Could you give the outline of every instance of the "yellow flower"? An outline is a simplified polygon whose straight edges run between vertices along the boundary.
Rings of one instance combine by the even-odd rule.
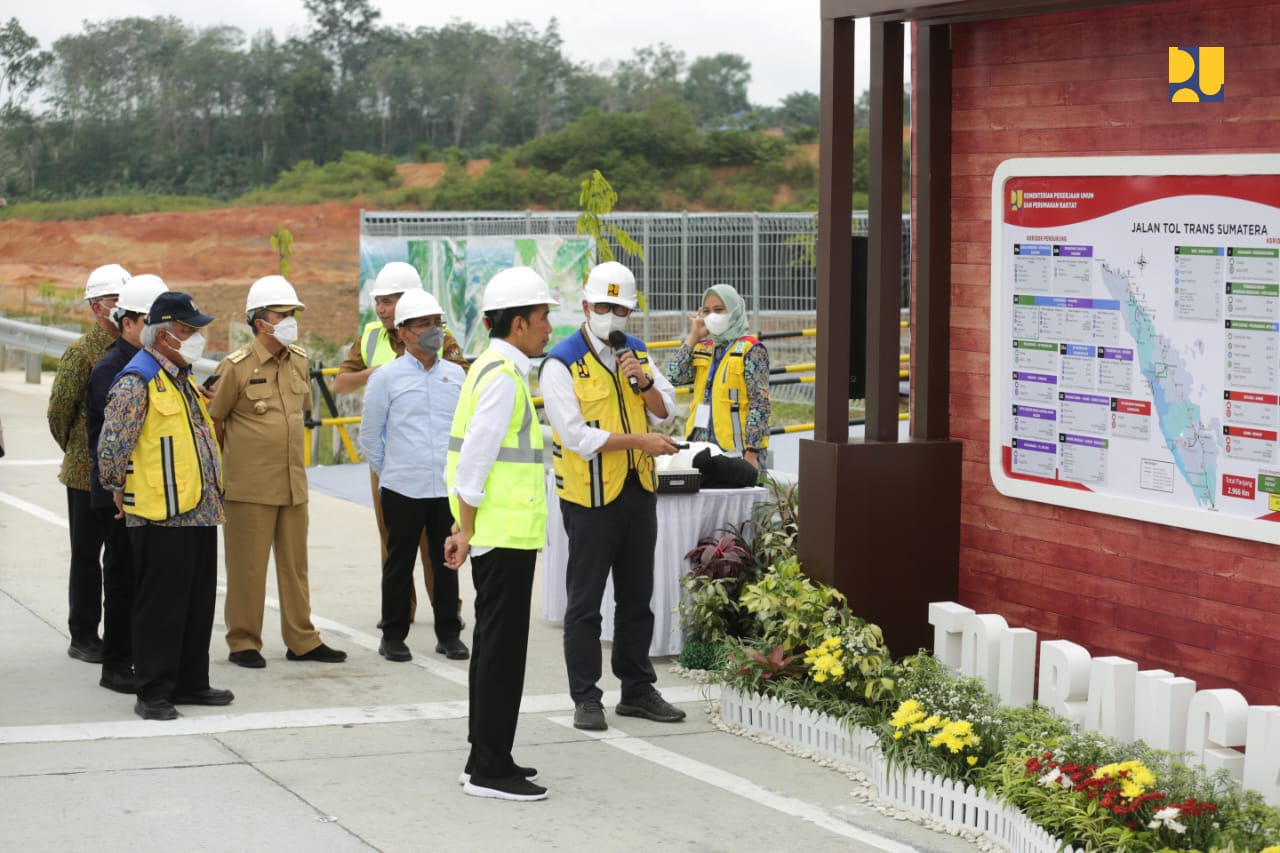
[[[978,760],[978,756],[971,755],[966,758],[966,761],[969,766],[974,766]]]
[[[908,699],[901,703],[899,707],[892,716],[889,722],[896,729],[901,729],[924,718],[924,712],[919,702],[913,699]]]
[[[834,649],[841,646],[841,639],[837,636],[833,636],[828,638],[823,642],[822,647],[829,649]]]
[[[930,741],[930,746],[936,748],[944,745],[954,754],[958,753],[970,746],[977,746],[980,742],[980,738],[972,732],[972,723],[965,721],[953,721],[947,719],[942,721],[941,729]]]
[[[922,721],[912,724],[910,728],[912,732],[926,732],[939,727],[946,722],[935,714],[930,716]]]
[[[900,729],[894,732],[893,738],[896,740],[900,740],[903,736],[903,733]]]
[[[830,669],[830,673],[833,677],[838,678],[842,677],[845,673],[843,666],[837,663]]]
[[[1134,799],[1151,789],[1155,787],[1157,780],[1153,773],[1139,761],[1131,761],[1109,764],[1097,769],[1094,774],[1094,778],[1119,780],[1122,795],[1129,799]]]
[[[813,677],[814,681],[818,683],[824,683],[827,679],[827,675],[823,672],[819,671],[814,673]]]

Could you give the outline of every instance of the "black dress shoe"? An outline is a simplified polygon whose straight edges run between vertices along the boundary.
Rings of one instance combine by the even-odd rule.
[[[104,666],[99,682],[100,686],[119,693],[132,695],[136,693],[136,683],[133,673],[127,669],[109,668]]]
[[[171,720],[180,717],[179,713],[171,701],[163,699],[145,699],[139,698],[136,702],[134,708],[136,714],[145,720]]]
[[[242,667],[251,668],[264,668],[266,665],[266,661],[258,651],[254,649],[248,649],[240,651],[234,651],[229,654],[228,659],[232,662]]]
[[[68,656],[92,664],[101,664],[103,660],[103,645],[101,640],[96,637],[92,637],[84,639],[73,639],[68,648]]]
[[[390,661],[397,662],[406,662],[412,660],[412,655],[406,644],[402,641],[384,639],[380,642],[379,649],[379,654]]]
[[[435,649],[436,652],[446,655],[447,658],[457,660],[464,660],[470,658],[468,647],[457,637],[437,642]]]
[[[234,699],[234,695],[230,690],[211,688],[212,687],[189,693],[176,694],[171,702],[176,705],[188,705],[221,706],[229,705]]]
[[[337,663],[344,662],[347,658],[347,652],[333,649],[322,643],[318,646],[302,655],[294,654],[291,649],[286,652],[286,658],[291,661],[306,661],[330,663]]]

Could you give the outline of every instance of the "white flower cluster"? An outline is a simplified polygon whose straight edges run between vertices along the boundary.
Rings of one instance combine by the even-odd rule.
[[[1187,827],[1177,821],[1181,813],[1179,808],[1171,806],[1159,810],[1153,814],[1153,818],[1147,826],[1151,829],[1167,829],[1179,834],[1186,833]]]

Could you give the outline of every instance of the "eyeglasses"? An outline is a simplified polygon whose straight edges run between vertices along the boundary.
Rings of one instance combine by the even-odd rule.
[[[727,313],[727,309],[723,307],[714,308],[708,308],[704,306],[698,310],[698,316],[705,317],[713,313]]]
[[[443,326],[444,324],[442,317],[435,317],[433,318],[424,318],[407,321],[403,324],[403,328],[413,331]]]
[[[611,312],[618,317],[627,317],[632,313],[633,309],[626,306],[601,302],[591,304],[593,312],[598,315],[604,315]]]

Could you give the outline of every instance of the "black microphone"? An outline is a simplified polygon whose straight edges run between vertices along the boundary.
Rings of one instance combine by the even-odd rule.
[[[619,357],[624,353],[629,351],[626,345],[626,338],[623,332],[615,330],[610,332],[608,339],[615,357]],[[628,376],[627,378],[633,393],[642,394],[638,383],[634,376]]]

